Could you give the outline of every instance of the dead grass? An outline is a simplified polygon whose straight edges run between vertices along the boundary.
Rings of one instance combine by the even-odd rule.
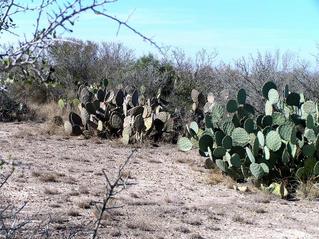
[[[30,110],[36,112],[36,113],[34,117],[34,121],[46,122],[46,124],[41,129],[41,133],[44,133],[50,135],[62,135],[64,134],[63,123],[63,118],[64,120],[68,118],[68,114],[67,110],[61,110],[56,102],[52,101],[44,104],[31,103],[29,104]]]
[[[67,215],[73,217],[77,217],[81,215],[79,211],[77,209],[73,208],[69,209],[69,211],[67,213]]]
[[[57,189],[53,188],[45,187],[44,189],[44,193],[48,195],[55,195],[59,194],[59,191]]]
[[[254,224],[252,222],[247,220],[243,217],[238,215],[236,215],[231,219],[235,222],[237,222],[243,224]]]
[[[208,184],[212,185],[216,185],[224,181],[225,177],[226,176],[222,175],[221,171],[215,168],[209,171],[211,172],[208,175]]]
[[[32,171],[32,176],[35,177],[40,177],[41,175],[42,174],[38,171]]]
[[[90,200],[81,200],[83,201],[79,201],[77,204],[78,207],[82,209],[90,209],[91,205]]]
[[[36,113],[36,119],[40,121],[51,121],[54,117],[58,115],[66,119],[67,117],[67,111],[65,110],[62,112],[57,103],[53,101],[50,102],[42,104],[32,103],[28,104],[28,105],[30,109],[35,111]]]
[[[296,190],[296,197],[299,198],[313,200],[319,199],[319,183],[316,183],[315,180],[311,179],[306,182],[307,183],[300,182],[300,183]]]
[[[52,173],[45,173],[43,174],[39,177],[41,182],[58,182],[57,175]]]
[[[67,195],[72,196],[78,196],[81,194],[77,191],[73,190]]]
[[[231,177],[223,175],[221,171],[217,168],[213,168],[215,169],[211,169],[209,174],[208,175],[208,184],[212,185],[216,185],[221,183],[226,186],[226,187],[230,189],[234,188],[234,185],[236,185],[236,183]]]
[[[256,213],[263,214],[268,212],[262,208],[259,208],[255,210]]]
[[[89,190],[88,187],[84,186],[80,186],[79,189],[79,193],[84,194],[89,194]]]
[[[150,221],[144,220],[132,220],[132,221],[127,223],[126,226],[130,229],[134,229],[132,230],[138,229],[142,231],[151,232],[156,230],[156,229],[155,225],[151,224]]]

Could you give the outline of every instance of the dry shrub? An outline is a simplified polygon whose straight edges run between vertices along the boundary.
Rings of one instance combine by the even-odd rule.
[[[231,177],[224,175],[223,174],[218,168],[215,168],[211,169],[209,174],[208,175],[208,183],[212,185],[215,185],[221,183],[227,187],[227,188],[232,189],[236,183]]]
[[[44,193],[50,195],[55,195],[59,194],[59,191],[57,189],[53,188],[51,188],[45,187],[44,189]]]
[[[67,213],[67,215],[73,217],[77,217],[81,215],[79,211],[74,208],[71,208]]]
[[[53,119],[54,117],[58,115],[63,117],[63,113],[56,102],[52,101],[47,103],[42,104],[32,103],[28,104],[28,105],[30,109],[35,111],[36,113],[36,119],[39,121],[49,121]],[[64,114],[66,114],[65,112]]]
[[[50,173],[45,173],[40,176],[40,181],[43,182],[56,182],[58,181],[57,176],[56,174]]]
[[[315,180],[311,179],[306,182],[300,182],[296,190],[296,197],[299,198],[313,200],[319,199],[319,183],[316,183]]]
[[[89,209],[91,206],[91,201],[89,200],[81,200],[83,201],[79,201],[77,204],[78,207],[82,209]]]

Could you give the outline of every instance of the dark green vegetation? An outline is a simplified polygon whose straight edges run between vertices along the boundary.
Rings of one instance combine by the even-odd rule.
[[[285,193],[283,186],[292,184],[297,180],[304,182],[308,180],[319,181],[319,118],[318,104],[306,98],[303,93],[290,92],[287,84],[281,95],[276,85],[273,81],[268,81],[263,86],[261,92],[264,99],[264,113],[260,112],[247,102],[247,95],[244,89],[239,90],[235,99],[230,99],[225,106],[215,103],[213,95],[208,93],[207,98],[196,90],[192,90],[193,110],[197,120],[187,125],[187,137],[179,138],[178,145],[180,150],[187,151],[194,147],[198,147],[200,154],[206,158],[206,166],[211,168],[215,165],[221,170],[235,179],[241,181],[253,178],[259,183],[268,185],[274,182],[282,182],[282,197]]]

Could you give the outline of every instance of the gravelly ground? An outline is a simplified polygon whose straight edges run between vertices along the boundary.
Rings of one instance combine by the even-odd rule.
[[[279,199],[260,193],[243,193],[227,188],[224,184],[212,185],[208,183],[212,173],[202,167],[203,161],[196,152],[184,153],[178,152],[173,145],[163,145],[159,147],[143,147],[138,149],[125,170],[125,174],[129,176],[129,186],[111,203],[124,206],[107,214],[99,232],[100,238],[258,238],[319,238],[319,202],[302,200],[292,202]],[[74,238],[89,238],[92,226],[87,224],[95,219],[96,208],[92,205],[103,197],[105,181],[101,170],[105,169],[109,176],[114,176],[120,164],[124,162],[133,148],[123,147],[117,142],[101,141],[97,139],[84,140],[80,138],[67,139],[62,136],[48,136],[42,129],[45,125],[31,124],[0,123],[0,153],[6,160],[15,163],[15,172],[6,185],[1,189],[0,206],[7,204],[21,205],[25,200],[27,204],[21,213],[22,219],[31,218],[32,226],[51,217],[49,228],[50,238],[61,238],[79,229]]]

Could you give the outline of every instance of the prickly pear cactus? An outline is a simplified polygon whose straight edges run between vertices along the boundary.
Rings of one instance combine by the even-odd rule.
[[[239,90],[236,98],[228,100],[225,109],[212,101],[202,102],[202,97],[200,92],[193,90],[191,96],[193,103],[193,112],[198,116],[196,122],[192,122],[186,126],[187,130],[186,137],[181,138],[181,142],[187,142],[187,147],[179,147],[183,152],[198,146],[200,155],[206,158],[205,165],[208,161],[211,168],[213,164],[222,171],[236,179],[247,180],[251,177],[264,184],[270,185],[269,187],[263,186],[265,190],[277,193],[278,187],[275,180],[282,179],[306,181],[310,179],[319,181],[319,113],[318,103],[306,98],[302,93],[290,92],[287,85],[283,91],[282,96],[275,82],[265,82],[261,90],[265,103],[265,109],[263,114],[255,115],[256,110],[247,101],[247,95],[244,89]],[[286,195],[286,188],[280,190]],[[213,99],[212,94],[209,99]]]
[[[65,132],[69,135],[78,135],[88,131],[93,132],[99,136],[108,138],[117,137],[122,137],[122,142],[126,144],[138,141],[140,142],[147,137],[157,140],[161,140],[162,135],[176,137],[175,126],[176,119],[168,112],[167,108],[168,102],[161,98],[160,92],[157,98],[146,99],[144,95],[145,89],[141,86],[141,93],[136,89],[131,92],[127,92],[121,85],[114,89],[107,89],[108,81],[104,78],[99,85],[93,85],[89,86],[81,85],[78,90],[77,97],[78,95],[77,104],[72,99],[72,104],[77,106],[79,111],[79,115],[74,112],[70,112],[68,121],[65,124]],[[71,102],[60,99],[57,103],[61,109],[65,109]],[[200,97],[199,101],[203,101]]]

